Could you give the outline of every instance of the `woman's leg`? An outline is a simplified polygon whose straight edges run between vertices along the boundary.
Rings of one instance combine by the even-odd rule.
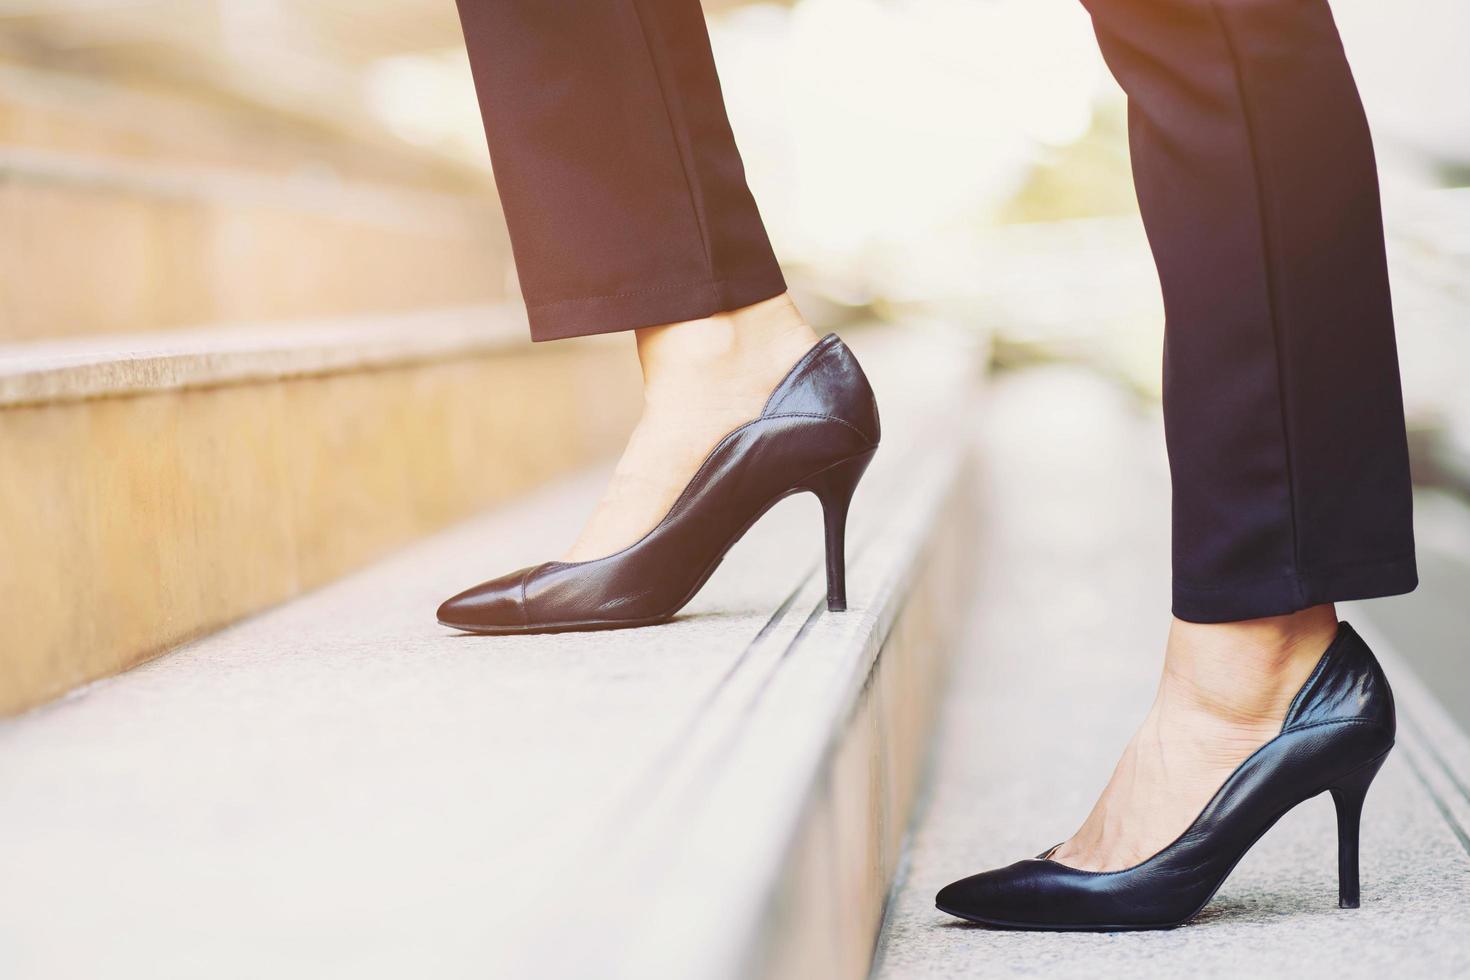
[[[1405,592],[1415,585],[1408,463],[1373,150],[1362,109],[1326,0],[1088,0],[1107,61],[1129,95],[1131,145],[1138,196],[1158,268],[1166,306],[1165,415],[1174,491],[1174,613],[1189,622],[1222,622],[1290,613],[1313,604]]]
[[[598,558],[636,540],[664,515],[710,448],[729,430],[753,417],[791,364],[817,340],[789,300],[729,127],[699,0],[459,0],[459,9],[533,339],[544,340],[637,329],[646,390],[646,410],[601,505],[566,558]]]
[[[729,128],[699,0],[459,0],[459,9],[492,158],[534,340],[549,340],[702,318],[776,296],[785,289]]]
[[[1056,856],[1065,863],[1096,869],[1122,867],[1159,849],[1184,829],[1234,767],[1277,731],[1293,694],[1334,635],[1332,602],[1407,592],[1415,586],[1409,472],[1374,159],[1363,110],[1326,0],[1087,0],[1104,55],[1129,97],[1131,149],[1138,197],[1162,284],[1168,324],[1165,349],[1165,419],[1173,485],[1174,615],[1158,699],[1085,826]]]

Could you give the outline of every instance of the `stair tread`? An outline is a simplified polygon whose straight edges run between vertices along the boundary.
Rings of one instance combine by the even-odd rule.
[[[493,195],[429,191],[311,171],[283,174],[0,145],[0,211],[13,237],[28,244],[0,255],[0,290],[15,296],[0,327],[0,341],[105,333],[119,334],[189,327],[199,323],[382,312],[503,300],[510,263],[509,243]]]
[[[14,62],[15,51],[0,51],[0,139],[5,145],[57,152],[82,152],[114,159],[166,161],[171,163],[218,166],[251,173],[289,175],[310,171],[375,181],[391,187],[437,190],[452,189],[482,191],[488,182],[488,164],[474,166],[430,147],[407,143],[378,126],[329,127],[293,114],[281,106],[266,107],[199,88],[198,83],[180,87],[106,75],[98,76],[34,63],[34,58]]]
[[[448,972],[523,976],[550,963],[644,976],[730,961],[755,923],[816,775],[892,624],[940,500],[956,484],[967,445],[953,438],[964,397],[967,360],[940,346],[874,340],[857,346],[883,398],[886,443],[853,505],[847,614],[825,613],[817,504],[804,495],[778,504],[730,554],[703,591],[673,623],[649,629],[533,637],[467,637],[436,626],[437,601],[479,579],[546,558],[569,538],[593,501],[604,474],[591,471],[440,535],[339,582],[0,728],[0,804],[10,830],[0,841],[0,949],[58,957],[63,935],[88,934],[89,950],[66,949],[67,964],[155,962],[162,974],[228,942],[231,972],[259,975],[286,944],[355,975],[399,975],[431,958]],[[578,942],[564,942],[569,917],[578,918]],[[247,949],[230,942],[244,926],[252,937]]]
[[[420,537],[604,457],[637,418],[636,367],[624,338],[597,338],[566,345],[531,345],[520,310],[481,307],[389,316],[282,322],[142,336],[0,346],[0,532],[10,559],[0,563],[0,717],[44,703],[83,683],[118,672],[343,575]]]
[[[1047,977],[1462,976],[1470,967],[1463,925],[1470,916],[1470,856],[1465,847],[1470,821],[1470,745],[1371,628],[1372,606],[1338,608],[1374,644],[1394,684],[1400,715],[1399,743],[1369,795],[1363,817],[1363,907],[1349,912],[1337,909],[1334,806],[1324,795],[1292,811],[1253,848],[1194,924],[1177,930],[1121,935],[1006,932],[962,925],[934,909],[934,893],[950,881],[1041,852],[1075,831],[1154,694],[1168,598],[1168,480],[1158,419],[1140,416],[1118,391],[1082,372],[1050,368],[992,386],[980,443],[986,466],[981,584],[937,729],[928,803],[912,833],[906,877],[894,890],[874,975],[882,980],[1006,976],[1043,971]],[[1426,733],[1438,750],[1426,752]]]
[[[128,159],[91,153],[12,145],[0,147],[0,171],[7,179],[74,185],[80,188],[118,190],[158,200],[194,199],[293,209],[350,218],[353,222],[461,233],[495,214],[494,201],[485,192],[467,193],[398,185],[378,180],[344,177],[329,172],[269,173],[238,168],[147,159]]]
[[[0,345],[0,406],[100,396],[371,367],[463,354],[528,347],[524,312],[518,305],[501,304],[382,314],[221,325],[129,335],[98,335]]]

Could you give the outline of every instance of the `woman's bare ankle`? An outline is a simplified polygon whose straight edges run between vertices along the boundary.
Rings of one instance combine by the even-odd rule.
[[[1325,603],[1288,615],[1217,624],[1203,624],[1174,620],[1170,628],[1161,689],[1225,720],[1248,725],[1279,724],[1290,703],[1336,634],[1337,622],[1334,606]]]
[[[707,391],[714,385],[725,395],[763,397],[818,339],[787,293],[737,310],[719,313],[707,318],[637,329],[638,352],[644,375],[645,393],[653,402],[669,399],[688,401],[692,387]]]
[[[637,330],[638,351],[644,374],[644,410],[600,503],[575,543],[562,557],[568,561],[588,560],[608,555],[638,539],[661,520],[709,452],[732,430],[757,417],[773,389],[818,339],[786,294],[760,303],[707,318]]]
[[[1170,630],[1164,672],[1154,704],[1120,760],[1107,787],[1078,833],[1056,850],[1055,860],[1084,870],[1101,871],[1125,868],[1157,852],[1186,828],[1229,775],[1249,755],[1276,735],[1293,698],[1336,633],[1335,610],[1326,604],[1288,616],[1222,624],[1196,624],[1175,620]]]

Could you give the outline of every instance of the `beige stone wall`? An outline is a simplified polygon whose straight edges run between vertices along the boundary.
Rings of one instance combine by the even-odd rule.
[[[171,647],[346,573],[393,548],[604,454],[618,445],[637,403],[634,364],[615,344],[552,345],[393,368],[0,409],[0,604],[0,714],[18,711],[150,658]],[[425,627],[433,628],[433,609],[424,609]]]
[[[48,160],[29,160],[27,173],[0,181],[0,226],[14,246],[0,250],[0,342],[102,333],[144,332],[213,323],[388,311],[483,302],[505,295],[510,262],[502,220],[486,202],[428,197],[400,201],[373,193],[306,187],[288,194],[258,181],[179,172],[161,175],[91,168],[49,177],[42,171]]]

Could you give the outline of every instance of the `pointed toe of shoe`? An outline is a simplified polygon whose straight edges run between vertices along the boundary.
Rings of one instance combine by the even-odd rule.
[[[523,569],[478,585],[453,596],[440,605],[437,612],[438,622],[448,627],[473,632],[500,632],[524,629],[526,625],[523,585],[528,569]]]
[[[938,909],[955,916],[975,921],[996,921],[1004,918],[1006,890],[997,871],[989,871],[955,881],[941,889],[936,895],[935,902]]]
[[[1062,927],[1068,916],[1085,914],[1087,886],[1079,887],[1077,880],[1086,876],[1053,862],[1039,859],[1027,859],[1008,866],[983,872],[954,882],[939,891],[935,898],[938,910],[964,919],[1002,928],[1031,929],[1053,929]]]

